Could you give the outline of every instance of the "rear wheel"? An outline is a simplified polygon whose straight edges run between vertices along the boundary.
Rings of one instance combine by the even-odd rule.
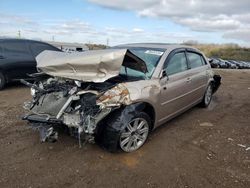
[[[6,80],[4,75],[2,75],[4,74],[0,72],[0,89],[1,91],[4,87],[6,83]]]
[[[210,83],[207,88],[202,101],[201,103],[202,107],[208,107],[212,99],[213,90],[212,85],[211,83]]]

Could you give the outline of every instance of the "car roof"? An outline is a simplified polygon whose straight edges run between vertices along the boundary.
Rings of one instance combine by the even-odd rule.
[[[0,38],[0,42],[3,41],[16,41],[31,42],[35,42],[39,43],[48,44],[48,43],[41,41],[33,40],[29,39],[15,38]]]
[[[200,51],[193,47],[184,45],[176,44],[160,43],[132,43],[130,44],[125,44],[114,46],[115,47],[124,48],[122,47],[127,48],[131,47],[146,48],[152,48],[168,50],[172,50],[180,48],[186,48],[194,50],[200,52]]]
[[[49,43],[41,41],[34,40],[28,39],[14,38],[0,38],[0,42],[5,41],[19,41],[33,43],[38,43],[48,45],[54,48],[59,50],[60,51],[62,50],[56,47],[57,46],[52,45]]]

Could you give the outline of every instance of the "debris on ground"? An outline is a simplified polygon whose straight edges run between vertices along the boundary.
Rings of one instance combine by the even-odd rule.
[[[213,127],[214,125],[212,123],[208,122],[207,122],[200,123],[200,126],[203,127]]]
[[[236,144],[241,147],[246,148],[246,145],[240,144]]]

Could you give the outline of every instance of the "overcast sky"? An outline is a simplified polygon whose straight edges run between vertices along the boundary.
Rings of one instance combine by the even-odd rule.
[[[250,46],[250,0],[178,0],[141,0],[139,1],[133,0],[46,0],[0,0],[0,36],[6,36],[17,37],[19,29],[22,37],[41,40],[50,40],[72,42],[89,43],[87,42],[106,44],[108,40],[110,45],[135,42],[153,42],[180,43],[185,41],[194,40],[203,43],[237,43],[244,46]]]

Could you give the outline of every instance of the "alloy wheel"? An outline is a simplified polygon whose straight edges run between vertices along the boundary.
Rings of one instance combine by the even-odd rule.
[[[124,132],[121,133],[120,140],[120,146],[122,150],[126,152],[130,152],[134,151],[138,149],[143,145],[146,140],[148,136],[149,130],[149,125],[147,121],[143,118],[136,118],[129,122],[124,131]]]
[[[205,97],[205,104],[208,105],[209,105],[210,102],[212,98],[212,89],[211,85],[209,85],[206,92]]]

